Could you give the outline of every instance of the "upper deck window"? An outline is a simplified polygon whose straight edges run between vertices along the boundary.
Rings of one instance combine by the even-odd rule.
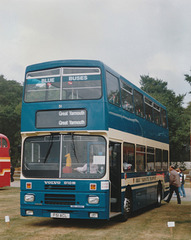
[[[99,68],[80,68],[69,67],[65,68],[51,69],[48,70],[32,72],[27,73],[26,77],[25,94],[24,100],[27,102],[38,102],[49,101],[64,100],[87,99],[97,99],[101,97],[101,72]]]
[[[122,81],[121,82],[121,91],[122,105],[123,109],[128,110],[126,111],[134,112],[133,103],[133,91],[131,87],[130,87]]]
[[[63,71],[62,92],[62,100],[66,100],[85,99],[99,99],[101,96],[101,80],[100,69],[96,68],[64,68]]]
[[[167,128],[167,120],[166,111],[165,110],[161,108],[161,116],[162,126],[165,128]]]
[[[137,91],[135,89],[134,91],[134,99],[135,111],[136,115],[141,116],[139,117],[144,117],[144,108],[143,99],[143,95]]]
[[[108,72],[106,72],[107,88],[107,93],[109,102],[115,105],[120,106],[120,98],[119,83],[118,78]]]
[[[152,103],[153,105],[152,101],[145,97],[145,118],[150,121],[153,121],[153,112]]]
[[[160,120],[160,108],[157,104],[153,104],[153,108],[154,118],[154,122],[158,125],[160,125],[161,121]]]

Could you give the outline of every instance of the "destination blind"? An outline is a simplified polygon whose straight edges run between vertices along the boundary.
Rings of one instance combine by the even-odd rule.
[[[70,128],[77,127],[85,127],[87,122],[87,114],[85,109],[79,109],[75,110],[58,110],[42,111],[38,111],[36,114],[36,128],[65,128],[72,127]]]

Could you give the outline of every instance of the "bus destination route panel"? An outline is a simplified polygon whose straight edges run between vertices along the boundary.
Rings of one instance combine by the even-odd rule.
[[[85,127],[87,123],[87,114],[85,109],[79,109],[75,110],[58,110],[42,111],[38,111],[36,114],[36,128],[56,128],[75,127]]]

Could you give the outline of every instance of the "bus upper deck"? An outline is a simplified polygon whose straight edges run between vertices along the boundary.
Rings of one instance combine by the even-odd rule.
[[[26,78],[24,90],[24,96],[22,109],[21,132],[34,132],[39,131],[43,132],[50,131],[84,131],[101,130],[106,131],[110,128],[115,129],[158,141],[168,143],[168,125],[166,111],[165,107],[143,91],[99,61],[77,60],[66,60],[64,61],[56,61],[32,65],[27,67],[26,72]]]

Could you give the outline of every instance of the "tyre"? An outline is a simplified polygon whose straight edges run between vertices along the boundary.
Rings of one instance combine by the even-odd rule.
[[[160,207],[161,206],[162,196],[162,188],[160,184],[159,184],[157,188],[157,198],[156,207]]]
[[[131,216],[132,210],[132,199],[131,194],[126,192],[125,195],[123,205],[123,212],[121,216],[121,221],[127,221],[127,219]]]

